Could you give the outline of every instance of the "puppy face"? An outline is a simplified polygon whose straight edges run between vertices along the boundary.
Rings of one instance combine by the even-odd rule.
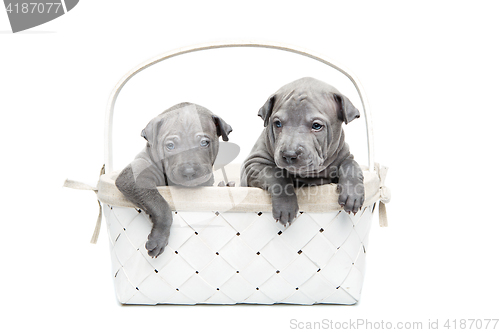
[[[331,103],[326,108],[310,101],[307,95],[299,94],[291,94],[289,98],[274,112],[270,118],[270,124],[275,145],[274,154],[274,159],[277,166],[297,174],[314,172],[318,172],[324,169],[324,163],[332,141],[337,141],[340,136],[341,122],[330,115],[325,109],[331,109],[335,107],[333,101],[323,100],[323,104]]]
[[[196,186],[204,183],[208,181],[212,175],[212,166],[218,151],[218,139],[214,122],[200,114],[184,109],[184,111],[178,112],[167,119],[163,125],[162,135],[158,139],[158,149],[161,149],[165,155],[164,163],[164,171],[168,179],[173,183],[186,186]]]
[[[224,121],[205,109],[190,104],[171,111],[166,112],[151,121],[143,132],[143,136],[148,140],[155,155],[155,159],[159,161],[170,185],[197,186],[205,183],[212,178],[212,167],[217,155],[219,147],[218,136],[222,135],[227,142],[227,135],[232,129]],[[148,130],[154,132],[149,134],[152,139],[148,138]]]
[[[333,156],[341,144],[342,128],[342,122],[348,123],[353,119],[359,117],[359,112],[348,100],[332,87],[320,81],[310,78],[305,78],[293,82],[283,87],[275,94],[271,96],[258,113],[263,118],[268,129],[268,135],[273,151],[275,164],[280,168],[285,169],[291,173],[304,176],[313,175],[324,170],[330,162],[329,158]]]

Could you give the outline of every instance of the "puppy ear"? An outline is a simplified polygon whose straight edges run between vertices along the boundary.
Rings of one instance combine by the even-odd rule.
[[[258,116],[262,118],[264,121],[264,127],[267,127],[271,113],[275,103],[276,95],[272,95],[260,109],[258,113]]]
[[[360,113],[357,108],[355,108],[348,98],[340,94],[334,94],[334,99],[339,103],[340,107],[337,112],[338,119],[342,121],[346,124],[347,124],[353,120],[360,117]]]
[[[223,141],[228,141],[228,134],[232,132],[232,127],[228,124],[221,118],[215,115],[212,115],[212,118],[216,126],[218,136],[222,136]]]
[[[154,117],[141,132],[141,136],[145,139],[151,144],[153,144],[154,139],[157,133],[163,122],[163,118],[159,117]]]

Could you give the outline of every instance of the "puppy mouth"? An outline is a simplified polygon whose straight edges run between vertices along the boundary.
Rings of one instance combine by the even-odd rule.
[[[176,185],[190,187],[195,187],[205,183],[210,180],[213,174],[211,169],[204,172],[200,171],[193,174],[188,174],[184,173],[180,170],[173,170],[172,172],[168,172],[167,175],[168,180],[172,182],[172,185]]]
[[[278,162],[280,163],[276,163],[279,168],[284,169],[291,173],[296,174],[312,173],[320,171],[322,164],[318,165],[314,163],[313,159],[308,160],[305,164],[299,164],[291,165],[284,163]]]
[[[316,171],[317,169],[311,164],[304,166],[287,166],[283,167],[284,169],[293,174],[299,174],[297,175],[308,173],[312,173]]]
[[[211,174],[210,174],[208,175],[207,175],[196,178],[189,180],[185,180],[181,183],[178,185],[189,187],[195,187],[200,185],[206,182],[211,178]]]
[[[307,157],[299,156],[298,160],[292,163],[288,163],[282,158],[275,158],[275,162],[278,167],[286,170],[291,173],[296,174],[310,174],[322,171],[325,167],[323,165],[324,160],[318,156],[314,156],[314,154],[310,154]]]

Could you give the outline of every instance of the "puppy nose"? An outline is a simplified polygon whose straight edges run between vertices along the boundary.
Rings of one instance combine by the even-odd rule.
[[[284,151],[282,154],[283,158],[285,159],[288,164],[291,164],[295,162],[298,156],[297,152],[295,151],[290,150],[288,151]]]
[[[183,169],[182,174],[185,178],[189,179],[193,177],[195,175],[195,171],[193,167],[187,167]]]

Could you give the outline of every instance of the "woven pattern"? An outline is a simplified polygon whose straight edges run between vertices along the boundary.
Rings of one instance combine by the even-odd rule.
[[[104,205],[111,251],[113,276],[118,300],[125,304],[230,304],[243,303],[266,304],[280,303],[301,304],[354,304],[359,300],[364,273],[366,250],[371,219],[375,206],[367,207],[355,216],[342,211],[326,213],[301,213],[291,226],[285,227],[275,222],[269,212],[246,213],[234,212],[175,212],[168,247],[162,255],[154,259],[149,257],[144,246],[152,225],[145,213],[135,209]]]

